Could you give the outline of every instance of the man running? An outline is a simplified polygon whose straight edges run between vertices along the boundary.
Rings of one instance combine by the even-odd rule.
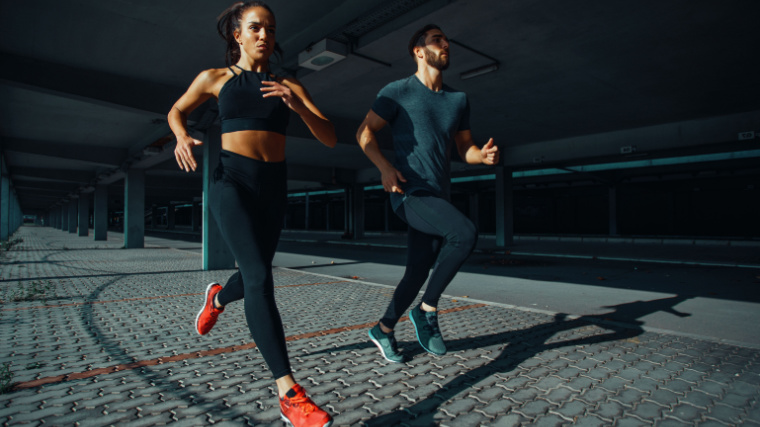
[[[435,355],[445,355],[446,347],[438,326],[437,309],[439,298],[476,245],[477,231],[472,222],[450,203],[450,149],[454,143],[461,158],[469,164],[498,164],[499,152],[492,138],[480,149],[474,144],[470,128],[470,109],[466,94],[443,84],[443,71],[449,67],[449,42],[440,28],[431,24],[420,29],[411,38],[408,49],[417,65],[417,72],[412,76],[390,83],[380,91],[357,133],[357,141],[367,156],[379,169],[384,190],[389,192],[393,211],[409,225],[406,270],[383,317],[369,332],[369,337],[378,347],[385,358],[392,362],[404,362],[407,358],[398,350],[393,331],[397,322],[416,297],[430,274],[430,279],[420,304],[412,309],[409,316],[414,326],[418,340],[426,351]],[[390,163],[380,151],[375,134],[387,124],[391,125],[395,155],[394,164]]]

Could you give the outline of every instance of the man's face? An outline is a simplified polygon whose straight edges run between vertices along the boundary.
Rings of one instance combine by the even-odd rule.
[[[425,59],[428,65],[441,71],[446,70],[449,66],[449,61],[450,57],[449,52],[449,42],[445,35],[439,30],[435,29],[428,32],[426,36],[425,46],[423,48]]]

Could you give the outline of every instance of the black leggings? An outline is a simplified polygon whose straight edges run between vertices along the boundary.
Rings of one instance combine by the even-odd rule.
[[[223,236],[237,263],[240,270],[231,276],[218,295],[218,303],[225,305],[244,298],[245,313],[250,332],[262,355],[276,379],[291,374],[282,322],[275,300],[272,270],[272,263],[282,226],[287,200],[287,175],[285,162],[268,163],[223,150],[220,156],[220,164],[215,173],[213,186],[210,192],[210,207]]]
[[[407,195],[402,205],[396,211],[397,215],[409,225],[407,257],[405,274],[395,290],[391,301],[381,321],[387,328],[393,328],[399,319],[415,299],[429,275],[430,279],[421,301],[436,308],[439,298],[474,248],[477,241],[477,231],[472,222],[447,200],[422,192],[411,194]]]

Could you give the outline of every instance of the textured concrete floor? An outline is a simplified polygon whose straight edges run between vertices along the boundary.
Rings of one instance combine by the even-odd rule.
[[[610,307],[606,315],[573,316],[447,297],[441,301],[441,325],[451,351],[441,358],[424,353],[416,342],[410,322],[402,321],[396,331],[401,346],[414,357],[407,364],[388,364],[366,337],[367,328],[381,315],[393,289],[386,286],[299,270],[276,268],[275,285],[295,375],[313,397],[336,417],[336,425],[637,425],[760,425],[760,351],[676,334],[646,331],[634,322],[611,321],[619,315],[635,320],[657,311],[675,311],[680,298],[637,301]],[[233,271],[201,271],[199,254],[163,246],[124,250],[119,239],[102,242],[47,228],[24,227],[14,236],[24,239],[0,257],[0,363],[8,363],[13,376],[10,390],[0,396],[0,424],[101,425],[207,425],[211,423],[281,425],[272,378],[251,339],[240,304],[229,306],[212,332],[202,338],[193,331],[193,322],[207,282],[225,280]]]

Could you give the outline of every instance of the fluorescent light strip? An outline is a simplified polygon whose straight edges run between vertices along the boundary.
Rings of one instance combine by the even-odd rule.
[[[760,150],[749,150],[726,153],[707,154],[667,158],[631,161],[591,165],[571,166],[566,169],[550,168],[525,171],[518,171],[511,173],[514,178],[568,174],[575,172],[589,172],[606,170],[629,169],[648,167],[696,163],[743,159],[760,157]],[[495,174],[486,174],[482,175],[451,178],[452,183],[487,181],[495,180]],[[311,195],[342,193],[342,189],[332,191],[324,191],[308,192]],[[382,185],[364,186],[364,191],[383,190]],[[288,194],[288,197],[303,197],[307,193]]]
[[[323,190],[321,191],[306,192],[294,193],[288,194],[288,197],[303,197],[307,195],[311,196],[315,196],[329,194],[333,194],[344,193],[344,190]]]

